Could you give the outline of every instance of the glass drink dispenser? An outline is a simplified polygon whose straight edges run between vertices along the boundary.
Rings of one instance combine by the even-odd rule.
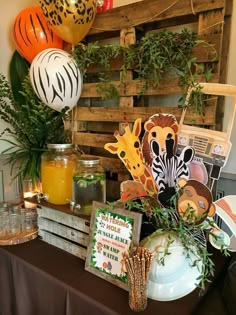
[[[93,201],[106,202],[106,176],[104,170],[100,164],[100,160],[95,158],[82,158],[78,160],[76,168],[73,175],[73,195],[72,199],[74,204],[74,213],[80,214],[91,215]]]
[[[42,188],[44,199],[50,203],[58,205],[62,205],[69,204],[72,198],[72,177],[76,164],[76,162],[79,156],[74,150],[73,144],[47,144],[48,150],[42,155],[41,168],[42,184]]]

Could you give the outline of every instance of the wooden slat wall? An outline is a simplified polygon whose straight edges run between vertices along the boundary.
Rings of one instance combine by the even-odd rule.
[[[97,14],[95,21],[88,35],[88,41],[118,38],[120,46],[135,43],[136,37],[136,30],[148,31],[165,29],[169,27],[180,29],[184,27],[196,28],[200,38],[214,45],[217,52],[217,58],[213,61],[208,47],[198,45],[193,52],[198,62],[202,62],[214,68],[214,73],[211,78],[211,82],[225,82],[229,35],[230,31],[230,17],[232,10],[232,0],[217,0],[213,1],[199,0],[144,0]],[[131,69],[127,74],[125,82],[119,87],[120,81],[113,82],[118,89],[121,97],[118,101],[111,105],[106,102],[101,102],[101,96],[96,90],[97,83],[88,83],[84,85],[79,105],[73,111],[73,142],[80,146],[85,153],[100,157],[103,166],[107,172],[108,187],[107,192],[108,200],[119,198],[119,189],[120,181],[127,179],[129,175],[120,160],[103,149],[104,144],[108,142],[116,142],[113,133],[116,129],[122,131],[123,123],[127,122],[132,124],[136,118],[141,117],[143,122],[157,112],[172,113],[179,119],[182,112],[181,108],[177,108],[176,103],[164,107],[161,102],[161,97],[172,96],[183,93],[178,78],[163,79],[158,88],[149,88],[140,102],[136,102],[143,83],[133,79],[133,74]],[[223,109],[223,102],[217,110],[217,103],[213,100],[202,116],[196,113],[188,113],[186,117],[186,123],[192,123],[214,129],[217,123],[217,129],[221,128]],[[111,66],[112,71],[119,71],[123,61],[118,59]],[[149,97],[159,96],[153,106],[149,106]],[[96,67],[91,67],[90,73],[96,73]],[[84,99],[88,101],[86,106],[82,106]],[[205,80],[199,76],[199,81]]]
[[[113,0],[113,8],[121,7],[129,4],[135,3],[141,1],[145,1],[143,0]]]

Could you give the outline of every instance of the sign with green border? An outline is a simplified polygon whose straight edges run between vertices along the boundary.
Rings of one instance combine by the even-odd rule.
[[[139,245],[140,232],[142,219],[142,214],[118,208],[110,209],[104,203],[103,207],[99,207],[95,206],[92,213],[90,225],[90,237],[86,260],[85,269],[108,281],[113,283],[127,290],[127,275],[124,262],[124,254],[128,252],[132,245]]]

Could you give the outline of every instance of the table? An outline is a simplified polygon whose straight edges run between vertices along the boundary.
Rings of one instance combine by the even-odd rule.
[[[84,270],[84,261],[76,257],[38,239],[17,245],[0,247],[0,315],[93,315],[116,315],[120,314],[125,315],[134,314],[128,306],[128,293],[120,288],[100,278],[89,272]],[[148,299],[148,307],[140,314],[147,315],[153,314],[168,315],[180,314],[183,315],[192,314],[200,300],[199,290],[195,289],[192,293],[178,300],[166,302],[161,302]],[[214,252],[214,258],[216,261],[216,270],[215,277],[218,278],[226,265],[226,259],[218,252]]]

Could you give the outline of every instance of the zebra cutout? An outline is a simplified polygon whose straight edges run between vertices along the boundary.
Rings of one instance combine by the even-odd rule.
[[[170,207],[170,198],[176,194],[177,186],[177,182],[179,178],[189,179],[190,174],[189,170],[188,165],[192,160],[194,156],[194,149],[189,146],[184,148],[179,157],[174,154],[174,141],[171,137],[166,140],[166,152],[164,153],[161,152],[158,142],[154,140],[151,141],[151,151],[154,157],[151,168],[152,175],[157,185],[159,193],[158,194],[158,199],[161,204],[165,207]]]

